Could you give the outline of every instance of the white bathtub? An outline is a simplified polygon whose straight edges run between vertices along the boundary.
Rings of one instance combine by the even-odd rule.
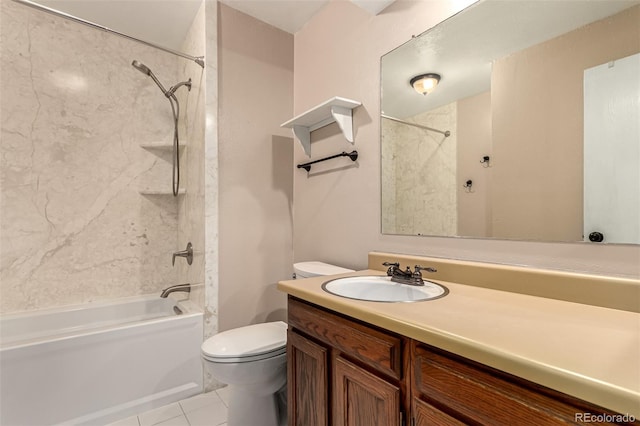
[[[203,334],[203,318],[200,312],[190,312],[185,305],[177,304],[185,312],[178,316],[174,311],[175,301],[154,296],[145,296],[64,308],[0,316],[0,425],[15,426],[22,425],[85,424],[95,425],[106,424],[201,392],[203,376],[200,350]]]

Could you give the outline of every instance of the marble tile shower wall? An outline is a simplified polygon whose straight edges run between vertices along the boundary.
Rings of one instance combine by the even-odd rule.
[[[457,121],[457,103],[451,103],[404,120],[437,129],[452,130],[449,137],[412,126],[387,120],[382,120],[382,130],[385,143],[382,148],[384,175],[390,178],[383,180],[383,232],[392,234],[396,233],[414,235],[457,235],[456,169],[457,134],[455,130]]]
[[[143,195],[144,189],[171,191],[171,151],[141,148],[145,143],[171,142],[172,128],[171,107],[152,81],[130,66],[135,58],[149,66],[165,85],[172,85],[184,76],[178,74],[178,58],[133,42],[3,0],[1,4],[1,64],[0,289],[0,312],[4,313],[157,292],[163,287],[177,283],[177,269],[171,267],[171,254],[177,246],[178,202],[170,195]]]
[[[186,145],[183,180],[185,195],[179,199],[178,222],[178,247],[185,247],[190,241],[195,249],[193,263],[190,267],[184,262],[179,262],[179,276],[192,284],[191,299],[197,306],[204,307],[205,319],[205,337],[217,333],[217,286],[213,279],[217,274],[206,274],[205,270],[210,270],[216,259],[215,251],[207,256],[206,247],[216,248],[217,232],[207,232],[205,217],[205,194],[215,199],[217,191],[215,187],[205,192],[207,180],[215,176],[216,171],[205,167],[208,162],[215,162],[216,158],[211,156],[205,152],[206,106],[206,98],[209,91],[208,76],[217,74],[212,70],[216,60],[209,54],[205,55],[208,44],[215,44],[215,39],[206,36],[208,31],[215,31],[215,12],[213,27],[210,22],[211,9],[203,2],[182,45],[182,51],[198,56],[205,56],[206,70],[193,62],[184,60],[180,61],[179,72],[182,78],[192,78],[192,91],[178,93],[181,105],[186,104],[184,126],[184,132]],[[211,226],[218,221],[212,220]]]

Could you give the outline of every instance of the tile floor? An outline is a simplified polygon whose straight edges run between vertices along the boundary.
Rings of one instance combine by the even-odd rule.
[[[228,397],[227,387],[214,391],[197,395],[190,398],[155,409],[122,420],[111,424],[109,426],[221,426],[226,426],[227,417]]]

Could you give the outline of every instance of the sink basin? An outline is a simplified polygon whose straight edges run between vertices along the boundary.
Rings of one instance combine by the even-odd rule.
[[[447,288],[438,284],[428,281],[424,281],[425,286],[416,286],[392,282],[389,276],[358,276],[354,277],[339,278],[325,282],[321,287],[327,292],[342,297],[360,300],[382,302],[410,302],[423,301],[435,299],[445,296],[448,292]]]

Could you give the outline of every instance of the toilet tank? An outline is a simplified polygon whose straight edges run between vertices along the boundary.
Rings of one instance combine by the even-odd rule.
[[[318,276],[322,276],[345,273],[354,272],[354,270],[349,269],[325,263],[317,261],[309,261],[305,262],[294,263],[294,278],[306,278]]]

